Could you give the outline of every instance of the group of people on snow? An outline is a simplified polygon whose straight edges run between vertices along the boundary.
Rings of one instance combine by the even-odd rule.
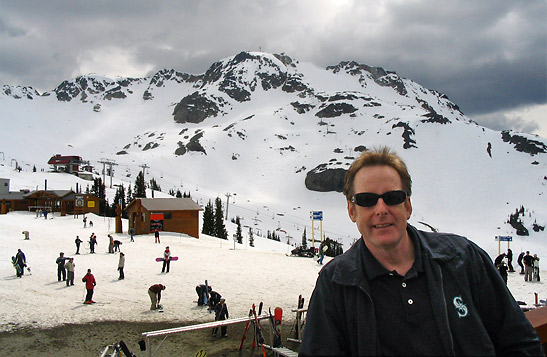
[[[521,269],[520,274],[524,276],[524,281],[540,281],[539,257],[535,254],[532,256],[529,251],[522,251],[517,258],[517,263]],[[494,261],[494,265],[498,270],[503,280],[507,285],[508,273],[515,272],[512,264],[513,256],[512,250],[509,248],[506,253],[499,254]]]

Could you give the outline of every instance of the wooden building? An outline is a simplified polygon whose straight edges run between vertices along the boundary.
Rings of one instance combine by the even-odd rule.
[[[80,171],[80,165],[85,163],[80,156],[64,156],[57,154],[49,159],[48,164],[52,166],[53,171],[58,172],[75,173]]]
[[[128,213],[129,229],[134,229],[134,234],[136,235],[153,233],[156,230],[163,231],[184,233],[199,239],[199,213],[203,209],[190,198],[135,198],[126,208],[126,212]]]

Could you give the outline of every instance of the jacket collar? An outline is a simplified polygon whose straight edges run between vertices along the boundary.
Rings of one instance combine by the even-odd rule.
[[[366,248],[362,237],[357,241],[343,254],[337,257],[328,264],[335,263],[332,281],[341,285],[358,286],[365,291],[369,291],[369,285],[363,267],[362,251]],[[427,259],[431,258],[440,262],[446,262],[451,260],[457,256],[463,254],[460,248],[453,244],[449,235],[420,231],[408,223],[407,228],[408,233],[414,237],[414,241],[421,246],[422,258]]]

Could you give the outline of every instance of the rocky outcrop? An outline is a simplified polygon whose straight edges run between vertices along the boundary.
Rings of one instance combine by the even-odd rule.
[[[502,140],[509,143],[513,144],[516,151],[527,153],[533,156],[540,153],[547,153],[547,145],[539,141],[529,139],[521,135],[512,135],[510,131],[502,131],[501,134]]]
[[[193,93],[183,98],[176,106],[173,113],[175,122],[180,123],[199,123],[207,118],[216,116],[219,112],[219,108],[215,101],[208,98],[207,96],[196,91]]]
[[[306,188],[313,191],[324,192],[336,191],[337,192],[343,192],[346,170],[341,168],[337,168],[331,169],[327,168],[327,164],[321,164],[307,173],[305,180],[305,184]]]

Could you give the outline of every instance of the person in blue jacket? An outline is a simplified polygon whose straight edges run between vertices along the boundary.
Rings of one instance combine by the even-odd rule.
[[[320,272],[309,305],[302,343],[299,352],[301,356],[371,355],[543,355],[541,343],[536,332],[510,293],[487,253],[468,239],[452,234],[420,231],[407,223],[412,213],[411,194],[411,178],[403,160],[386,147],[364,152],[352,165],[346,174],[344,190],[349,217],[357,226],[362,238],[343,254],[330,261]]]

